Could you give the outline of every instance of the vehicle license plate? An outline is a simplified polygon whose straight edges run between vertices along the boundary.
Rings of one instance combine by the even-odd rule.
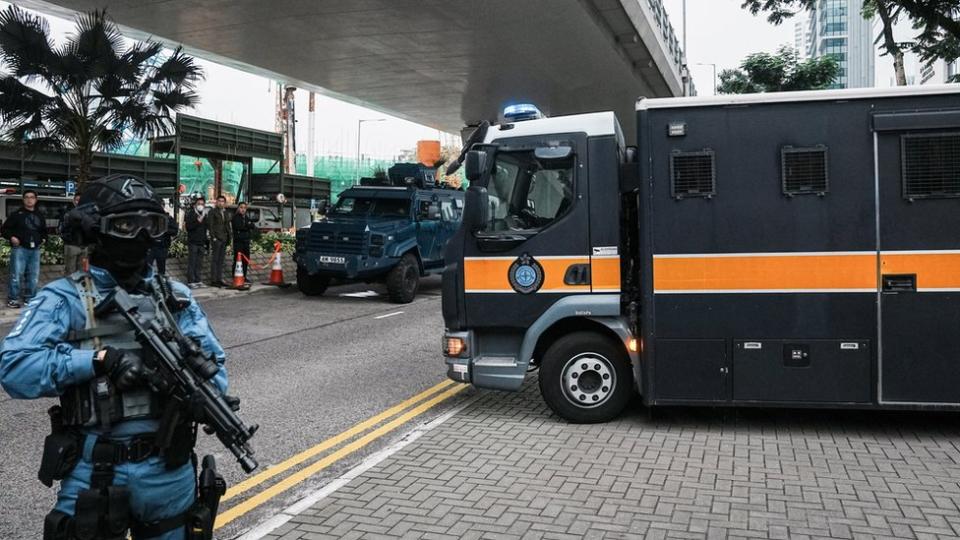
[[[319,259],[321,263],[330,264],[345,264],[345,257],[339,256],[328,256],[322,255]]]

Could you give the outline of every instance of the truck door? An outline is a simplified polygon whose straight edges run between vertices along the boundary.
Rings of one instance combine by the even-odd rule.
[[[960,246],[960,125],[922,129],[921,114],[888,115],[885,121],[875,117],[879,190],[880,292],[880,329],[881,333],[879,383],[881,402],[889,404],[945,403],[954,405],[960,400]]]
[[[417,200],[417,239],[420,252],[424,265],[429,267],[443,256],[437,248],[441,224],[439,201],[435,195],[431,197],[426,197]]]
[[[464,241],[463,290],[467,325],[474,328],[495,327],[503,332],[504,339],[529,326],[552,305],[568,295],[590,292],[589,269],[590,259],[586,137],[581,134],[551,135],[549,140],[538,141],[534,138],[498,140],[498,150],[490,156],[493,162],[490,174],[480,181],[488,197],[487,221],[474,230],[455,237]]]

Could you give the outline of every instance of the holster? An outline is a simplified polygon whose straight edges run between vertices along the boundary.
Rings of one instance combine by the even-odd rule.
[[[83,437],[77,432],[67,429],[63,426],[60,406],[53,406],[47,411],[51,421],[51,433],[45,438],[38,478],[46,487],[51,487],[54,480],[63,480],[75,466],[82,454]]]

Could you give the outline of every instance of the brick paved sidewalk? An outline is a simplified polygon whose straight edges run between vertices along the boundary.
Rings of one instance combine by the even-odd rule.
[[[448,421],[286,523],[265,538],[551,538],[883,538],[943,538],[960,536],[960,431],[954,414],[772,410],[656,409],[652,418],[637,404],[617,422],[594,426],[569,425],[551,414],[542,403],[533,380],[520,394],[483,392],[480,398]]]

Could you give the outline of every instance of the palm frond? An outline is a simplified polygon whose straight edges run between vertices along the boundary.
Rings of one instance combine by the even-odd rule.
[[[117,65],[119,56],[118,52],[123,44],[123,39],[118,27],[107,16],[105,11],[99,10],[77,16],[75,32],[69,35],[65,45],[65,49],[69,55],[75,57],[83,68],[83,74],[89,79],[96,79],[110,72],[111,68]]]
[[[161,65],[157,66],[152,74],[144,82],[155,87],[167,85],[180,86],[189,89],[194,88],[196,83],[204,79],[203,71],[192,57],[185,54],[179,46]]]
[[[152,104],[156,112],[170,117],[177,110],[188,108],[193,108],[199,101],[199,95],[192,91],[176,89],[167,91],[161,90],[154,91],[152,95]]]
[[[48,68],[51,60],[55,55],[50,35],[50,30],[46,20],[32,15],[12,4],[0,13],[0,58],[7,66],[13,75],[20,77],[38,77],[47,78],[49,74]]]
[[[24,84],[14,77],[10,76],[0,77],[0,119],[5,124],[16,124],[34,117],[41,118],[43,110],[51,104],[53,99],[39,91]]]

